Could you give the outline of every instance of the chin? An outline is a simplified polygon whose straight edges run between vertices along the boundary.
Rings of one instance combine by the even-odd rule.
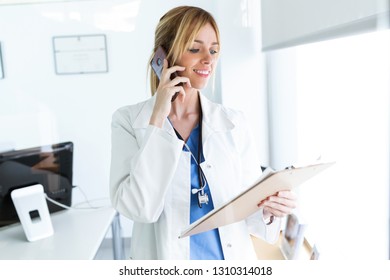
[[[202,82],[204,83],[196,83],[192,84],[191,82],[192,88],[194,88],[200,90],[204,89],[207,85],[209,83],[205,82],[207,83]]]

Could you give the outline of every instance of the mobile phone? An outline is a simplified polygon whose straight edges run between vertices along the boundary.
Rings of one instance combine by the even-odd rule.
[[[151,62],[151,66],[153,70],[157,76],[160,81],[164,60],[166,57],[166,52],[163,47],[159,46],[155,53],[155,54]],[[172,103],[176,98],[178,96],[179,92],[178,92],[174,94],[171,100]],[[175,72],[170,76],[171,80],[178,76],[176,72]],[[179,83],[178,85],[183,85],[183,83]]]

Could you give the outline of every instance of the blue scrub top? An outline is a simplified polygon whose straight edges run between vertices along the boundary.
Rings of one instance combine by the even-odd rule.
[[[223,260],[224,258],[218,229],[214,229],[209,231],[190,236],[190,259],[195,260]],[[191,194],[190,217],[190,223],[194,222],[205,215],[209,212],[214,209],[212,197],[207,183],[204,192],[208,194],[209,200],[208,204],[203,204],[201,209],[198,205],[198,194]],[[199,125],[192,130],[186,145],[190,148],[193,155],[198,161],[198,154],[199,142],[198,144],[200,130]],[[193,157],[191,157],[191,188],[200,189],[198,167]],[[202,151],[201,158],[199,163],[204,161],[204,156]],[[187,148],[184,145],[183,150],[187,152]]]

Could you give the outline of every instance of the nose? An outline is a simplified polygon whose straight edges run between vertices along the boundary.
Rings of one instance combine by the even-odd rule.
[[[208,52],[206,52],[204,56],[202,58],[202,63],[206,65],[210,65],[212,64],[214,59],[212,55]]]

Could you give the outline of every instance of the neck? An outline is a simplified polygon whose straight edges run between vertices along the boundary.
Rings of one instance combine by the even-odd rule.
[[[184,118],[184,119],[195,115],[195,116],[199,115],[200,111],[201,111],[198,91],[194,89],[190,90],[192,91],[187,91],[186,94],[184,101],[178,99],[172,103],[171,111],[169,115],[170,120],[171,119],[180,120]]]

